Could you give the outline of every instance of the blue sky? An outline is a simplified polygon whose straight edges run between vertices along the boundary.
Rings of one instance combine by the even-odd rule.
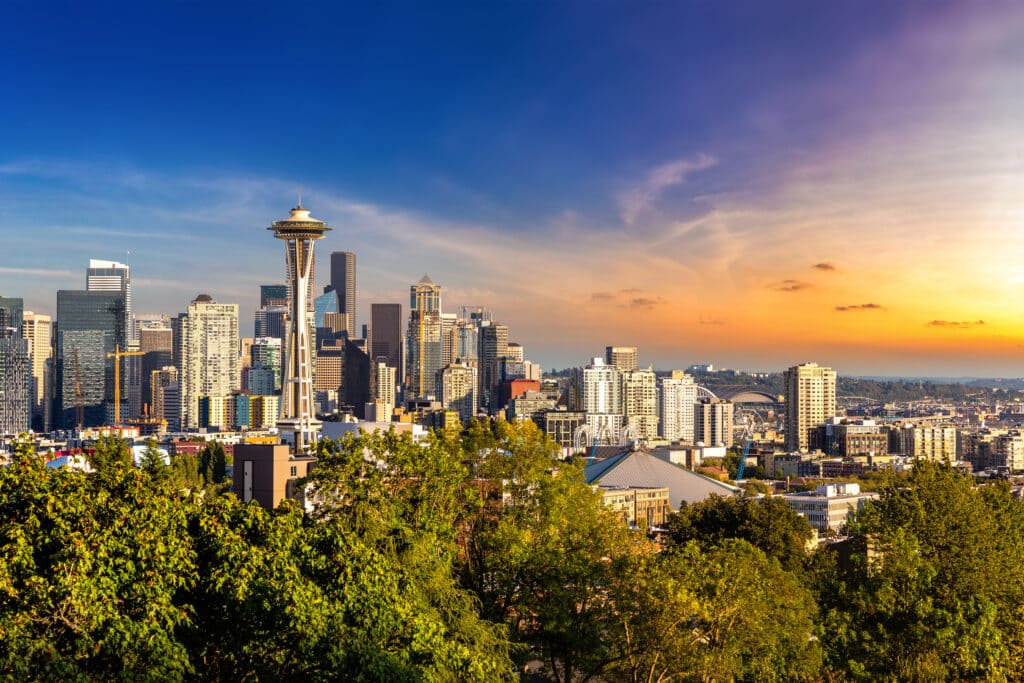
[[[505,322],[532,357],[550,367],[582,362],[608,344],[638,344],[643,360],[665,368],[700,361],[754,368],[781,367],[810,357],[852,373],[1020,374],[1021,320],[1005,288],[977,288],[980,280],[1018,278],[1020,198],[1022,12],[1010,3],[626,3],[305,3],[12,3],[0,10],[0,83],[8,95],[0,112],[0,291],[51,312],[57,287],[81,287],[88,258],[122,258],[130,248],[139,312],[178,312],[199,291],[242,305],[242,330],[249,329],[258,283],[281,279],[282,251],[263,228],[289,209],[301,184],[306,206],[336,229],[317,248],[357,252],[361,310],[372,301],[399,301],[424,271],[449,289],[446,304],[486,304]],[[994,234],[1003,247],[993,260],[977,244]],[[957,278],[935,276],[959,262]],[[903,263],[898,273],[877,266],[884,261]],[[752,344],[747,329],[768,330]]]

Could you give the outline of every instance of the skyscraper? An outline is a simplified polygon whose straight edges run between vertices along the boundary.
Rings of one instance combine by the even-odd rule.
[[[331,267],[330,282],[338,301],[337,312],[349,315],[346,331],[350,339],[355,339],[356,321],[356,255],[350,251],[331,252]]]
[[[657,437],[659,420],[658,411],[657,388],[657,380],[652,368],[645,370],[635,370],[623,372],[623,411],[625,423],[635,429],[638,437],[642,439],[652,439]]]
[[[0,434],[16,434],[28,430],[30,425],[30,387],[29,346],[22,334],[23,300],[19,298],[0,297]]]
[[[200,294],[194,299],[181,319],[182,356],[179,380],[181,408],[180,415],[182,428],[195,428],[199,426],[199,399],[204,396],[217,397],[227,396],[240,388],[238,325],[238,304],[218,304],[207,294]]]
[[[396,397],[396,370],[385,362],[379,360],[374,364],[375,385],[374,392],[372,397],[383,404],[382,412],[389,421],[395,407]]]
[[[706,398],[701,400],[695,405],[694,434],[694,441],[703,443],[708,446],[716,446],[720,445],[728,446],[732,445],[733,435],[734,404],[729,401],[718,399]]]
[[[786,370],[784,374],[785,406],[785,446],[790,451],[805,450],[809,448],[811,430],[835,415],[836,407],[836,372],[830,368],[819,366],[813,362],[794,366]]]
[[[311,217],[310,212],[300,205],[292,209],[288,218],[274,222],[268,229],[273,231],[275,237],[286,242],[286,268],[290,297],[288,327],[284,357],[285,364],[282,387],[281,416],[278,426],[281,431],[292,435],[292,445],[296,453],[303,453],[308,445],[317,441],[321,423],[315,419],[313,380],[313,359],[314,347],[312,282],[314,277],[314,243],[330,230],[326,223]]]
[[[400,303],[372,303],[371,308],[370,347],[370,357],[375,360],[384,356],[387,365],[395,369],[397,375],[401,377],[402,363],[401,345],[402,337],[401,329],[402,317],[402,307]]]
[[[468,423],[476,414],[477,402],[475,396],[477,388],[477,369],[464,363],[453,363],[438,371],[437,383],[440,389],[440,400],[444,408],[457,411],[463,424]]]
[[[150,404],[153,396],[151,380],[153,372],[173,364],[173,335],[170,325],[169,320],[165,317],[160,319],[137,321],[137,332],[139,340],[139,351],[143,353],[141,360],[141,395],[144,403]],[[153,416],[153,406],[149,405],[149,413]]]
[[[410,287],[410,315],[406,346],[406,386],[410,397],[436,396],[436,373],[442,366],[443,345],[441,323],[441,287],[433,282],[427,274],[420,281]]]
[[[638,366],[638,356],[636,347],[628,347],[610,346],[606,348],[605,363],[619,368],[621,371],[626,372],[637,370]]]
[[[681,371],[673,371],[671,377],[662,378],[660,389],[660,427],[662,436],[672,441],[694,442],[695,405],[697,401],[697,387],[692,377]]]
[[[273,337],[261,337],[253,340],[249,350],[251,363],[250,376],[250,389],[253,394],[269,395],[281,391],[283,379],[282,346],[280,339]],[[269,378],[269,382],[262,376],[265,372]],[[258,381],[256,375],[261,375]]]
[[[122,349],[126,348],[129,340],[135,339],[135,326],[133,313],[131,280],[129,266],[120,262],[91,259],[87,271],[86,290],[92,292],[121,292],[124,298],[125,306],[125,326],[124,341],[121,345]]]
[[[480,407],[486,408],[491,414],[497,406],[492,405],[494,401],[493,390],[499,381],[497,361],[508,356],[508,326],[496,323],[491,323],[480,327],[478,335],[479,348],[478,353],[478,379],[479,385],[477,401]]]
[[[51,422],[51,390],[53,366],[52,361],[52,323],[51,316],[25,311],[22,324],[23,335],[28,342],[31,366],[32,384],[31,422],[34,430],[41,431],[49,431]]]
[[[284,284],[268,284],[266,285],[260,285],[260,308],[265,308],[271,306],[286,306],[288,298],[288,287]]]
[[[56,404],[60,414],[54,416],[63,428],[68,429],[80,425],[88,427],[102,425],[106,417],[105,403],[112,402],[114,393],[114,360],[106,356],[118,347],[126,349],[125,300],[123,291],[91,291],[59,290],[57,294],[56,353]]]
[[[598,438],[602,430],[607,429],[615,432],[622,426],[623,420],[622,397],[622,372],[617,366],[606,364],[602,358],[593,358],[591,364],[582,370],[582,401],[588,425],[594,433],[594,437]]]

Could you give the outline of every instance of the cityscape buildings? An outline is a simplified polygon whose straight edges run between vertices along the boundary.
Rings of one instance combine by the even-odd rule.
[[[14,434],[28,430],[30,423],[30,409],[31,395],[30,384],[31,372],[29,362],[29,343],[22,335],[23,299],[8,297],[0,297],[0,434]]]
[[[425,274],[418,282],[410,287],[410,314],[406,338],[406,377],[407,397],[412,398],[425,398],[429,396],[436,396],[436,374],[442,367],[443,348],[441,322],[441,287],[435,283]]]
[[[241,384],[240,361],[238,351],[238,304],[219,304],[206,294],[200,294],[191,303],[186,312],[179,316],[181,332],[181,364],[179,368],[180,400],[180,421],[183,428],[198,428],[200,423],[199,404],[200,397],[227,396],[239,390]]]
[[[346,251],[335,251],[330,254],[330,285],[337,298],[337,312],[348,315],[345,331],[350,338],[354,340],[356,327],[356,254]]]
[[[661,436],[671,441],[694,442],[694,431],[695,405],[697,401],[697,386],[691,376],[681,371],[672,371],[671,376],[662,379],[660,385],[660,422]]]
[[[123,338],[125,342],[120,345],[126,349],[127,341],[135,338],[135,324],[132,303],[132,290],[129,266],[118,262],[95,259],[91,259],[87,269],[86,290],[93,292],[121,292],[125,303],[125,330]]]
[[[784,373],[785,407],[785,423],[786,429],[785,446],[789,451],[808,450],[812,440],[811,431],[836,414],[836,373],[831,368],[818,366],[816,363],[810,362],[788,368]]]
[[[23,335],[28,342],[31,361],[31,421],[33,429],[42,432],[49,431],[51,425],[52,381],[52,321],[50,316],[24,310],[22,327]]]
[[[106,403],[113,400],[114,361],[106,355],[114,352],[116,348],[125,348],[125,296],[123,291],[97,291],[59,290],[57,294],[56,354],[57,421],[62,428],[100,426],[106,421]]]
[[[370,356],[375,359],[384,358],[384,362],[396,371],[397,376],[403,376],[402,369],[402,307],[400,303],[372,303],[371,308],[370,345]]]

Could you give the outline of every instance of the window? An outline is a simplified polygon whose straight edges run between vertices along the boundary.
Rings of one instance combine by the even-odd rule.
[[[297,466],[291,466],[290,469],[290,476],[292,477],[296,477],[297,475]]]

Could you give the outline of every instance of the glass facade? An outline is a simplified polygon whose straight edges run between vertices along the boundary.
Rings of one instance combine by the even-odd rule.
[[[59,424],[64,428],[71,428],[80,423],[84,426],[98,426],[103,424],[105,417],[104,403],[113,399],[114,359],[105,357],[117,347],[125,348],[125,297],[121,292],[104,292],[60,290],[57,294],[57,411]]]

